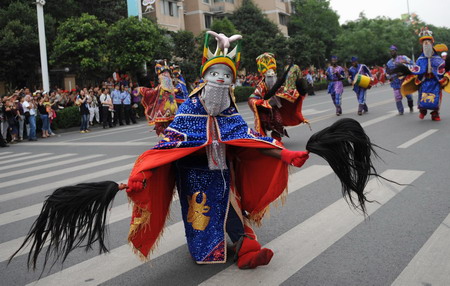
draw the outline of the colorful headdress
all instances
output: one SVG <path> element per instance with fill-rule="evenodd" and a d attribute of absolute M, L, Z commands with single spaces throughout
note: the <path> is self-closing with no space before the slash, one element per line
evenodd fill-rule
<path fill-rule="evenodd" d="M 358 61 L 358 57 L 354 56 L 352 57 L 351 58 L 351 62 L 357 62 Z"/>
<path fill-rule="evenodd" d="M 208 68 L 214 65 L 219 64 L 223 64 L 229 66 L 233 73 L 233 79 L 236 80 L 236 73 L 240 63 L 240 55 L 241 43 L 242 35 L 234 35 L 228 38 L 225 34 L 218 34 L 213 31 L 207 31 L 205 38 L 201 70 L 201 74 L 202 78 Z M 209 46 L 209 39 L 210 35 L 214 36 L 217 41 L 217 46 L 216 50 L 214 54 L 210 51 Z M 230 47 L 230 43 L 237 40 L 237 43 L 234 49 L 230 52 L 227 51 Z"/>
<path fill-rule="evenodd" d="M 261 75 L 265 75 L 267 71 L 272 70 L 275 72 L 277 67 L 276 62 L 276 61 L 273 54 L 271 53 L 264 53 L 257 57 L 256 59 L 258 71 L 260 74 Z"/>
<path fill-rule="evenodd" d="M 443 52 L 447 52 L 448 51 L 448 47 L 445 44 L 441 43 L 442 44 L 437 44 L 434 46 L 434 50 L 439 53 Z"/>
<path fill-rule="evenodd" d="M 176 65 L 177 64 L 172 64 L 170 67 L 171 70 L 173 75 L 177 75 L 181 73 L 181 71 L 180 66 Z"/>
<path fill-rule="evenodd" d="M 166 70 L 170 70 L 169 66 L 167 64 L 166 60 L 156 60 L 157 64 L 155 66 L 155 71 L 157 75 L 158 75 L 165 71 Z"/>
<path fill-rule="evenodd" d="M 397 51 L 398 50 L 396 46 L 395 45 L 391 45 L 390 48 L 390 50 L 394 50 Z"/>
<path fill-rule="evenodd" d="M 434 39 L 432 35 L 432 31 L 429 30 L 428 27 L 422 27 L 420 32 L 419 35 L 419 42 L 421 43 L 425 40 L 431 40 L 434 44 Z"/>

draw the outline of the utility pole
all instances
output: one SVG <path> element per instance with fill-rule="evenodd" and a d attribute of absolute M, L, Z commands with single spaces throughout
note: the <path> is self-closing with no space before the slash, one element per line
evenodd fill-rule
<path fill-rule="evenodd" d="M 45 0 L 36 0 L 37 13 L 38 27 L 39 40 L 40 52 L 41 66 L 42 82 L 44 91 L 50 91 L 49 79 L 48 66 L 47 57 L 46 42 L 45 31 L 44 16 L 43 7 L 45 4 Z"/>

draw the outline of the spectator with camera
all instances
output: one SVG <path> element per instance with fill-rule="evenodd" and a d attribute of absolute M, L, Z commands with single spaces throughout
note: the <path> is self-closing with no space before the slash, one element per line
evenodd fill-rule
<path fill-rule="evenodd" d="M 30 94 L 26 94 L 25 99 L 22 105 L 23 106 L 24 114 L 27 124 L 27 128 L 28 140 L 31 141 L 37 141 L 36 132 L 36 104 L 35 100 Z"/>
<path fill-rule="evenodd" d="M 89 110 L 89 109 L 87 101 L 87 97 L 84 90 L 81 90 L 79 93 L 75 102 L 76 105 L 79 106 L 80 111 L 81 119 L 80 133 L 84 133 L 91 132 L 88 130 Z"/>

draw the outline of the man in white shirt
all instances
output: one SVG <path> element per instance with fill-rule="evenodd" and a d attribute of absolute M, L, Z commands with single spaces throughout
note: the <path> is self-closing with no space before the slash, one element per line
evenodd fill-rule
<path fill-rule="evenodd" d="M 113 127 L 111 118 L 111 114 L 110 109 L 114 108 L 113 107 L 111 98 L 109 94 L 109 90 L 106 88 L 102 88 L 101 91 L 100 99 L 102 116 L 102 120 L 103 128 L 106 129 L 107 123 L 111 129 L 111 127 Z"/>
<path fill-rule="evenodd" d="M 27 126 L 27 133 L 29 141 L 37 141 L 36 132 L 36 104 L 33 98 L 29 95 L 25 95 L 25 100 L 22 105 L 23 107 L 24 113 L 28 123 Z"/>

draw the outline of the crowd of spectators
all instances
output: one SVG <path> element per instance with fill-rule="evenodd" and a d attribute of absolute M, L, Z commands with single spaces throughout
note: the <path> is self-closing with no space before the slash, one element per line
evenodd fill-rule
<path fill-rule="evenodd" d="M 29 88 L 24 88 L 16 91 L 10 95 L 2 97 L 0 101 L 0 147 L 6 147 L 7 143 L 15 144 L 24 140 L 37 141 L 38 137 L 43 138 L 55 136 L 52 127 L 52 122 L 58 115 L 59 111 L 72 106 L 78 106 L 81 122 L 80 133 L 87 133 L 91 131 L 90 126 L 101 124 L 104 128 L 127 124 L 137 123 L 136 118 L 140 117 L 137 111 L 139 107 L 141 99 L 137 91 L 137 87 L 132 83 L 126 75 L 120 78 L 114 73 L 116 80 L 112 77 L 108 79 L 100 85 L 82 88 L 76 87 L 70 90 L 66 90 L 56 87 L 49 92 L 38 90 L 31 92 Z M 37 126 L 36 121 L 38 116 L 40 120 L 40 130 L 36 130 Z"/>

